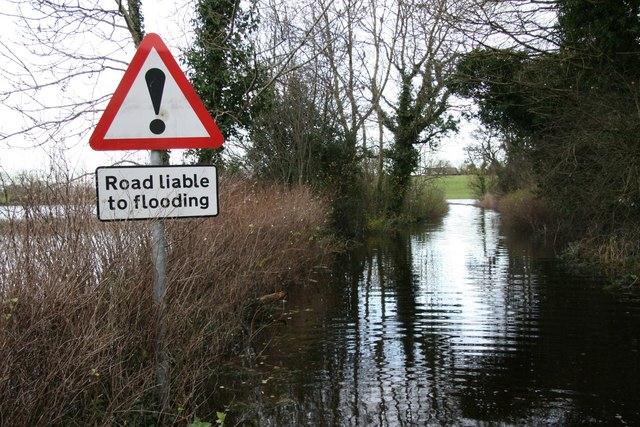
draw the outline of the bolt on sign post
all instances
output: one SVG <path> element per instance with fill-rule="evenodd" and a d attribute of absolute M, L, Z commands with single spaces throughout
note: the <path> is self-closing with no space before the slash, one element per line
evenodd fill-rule
<path fill-rule="evenodd" d="M 157 34 L 149 34 L 144 37 L 89 140 L 90 146 L 95 150 L 150 150 L 150 167 L 101 167 L 96 170 L 97 214 L 100 221 L 151 219 L 152 255 L 154 270 L 154 284 L 153 295 L 158 315 L 156 348 L 157 360 L 156 380 L 163 400 L 167 398 L 167 358 L 164 340 L 166 327 L 164 321 L 166 282 L 167 245 L 164 218 L 204 217 L 218 215 L 217 172 L 215 166 L 173 166 L 163 165 L 161 150 L 184 148 L 220 148 L 223 143 L 223 136 L 202 102 L 166 46 Z"/>

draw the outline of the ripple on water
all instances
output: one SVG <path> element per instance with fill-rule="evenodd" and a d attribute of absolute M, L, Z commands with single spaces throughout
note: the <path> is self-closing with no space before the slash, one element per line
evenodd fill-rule
<path fill-rule="evenodd" d="M 433 423 L 476 424 L 490 422 L 525 424 L 601 422 L 605 423 L 640 422 L 638 385 L 640 381 L 640 297 L 635 293 L 613 295 L 605 292 L 597 281 L 573 276 L 561 268 L 547 253 L 524 238 L 503 233 L 497 213 L 477 208 L 467 202 L 453 205 L 440 224 L 373 240 L 365 247 L 348 254 L 335 265 L 329 282 L 290 296 L 291 309 L 298 310 L 265 353 L 270 365 L 285 367 L 286 378 L 259 386 L 265 395 L 277 396 L 271 404 L 261 400 L 259 416 L 265 425 L 340 424 L 399 425 Z"/>

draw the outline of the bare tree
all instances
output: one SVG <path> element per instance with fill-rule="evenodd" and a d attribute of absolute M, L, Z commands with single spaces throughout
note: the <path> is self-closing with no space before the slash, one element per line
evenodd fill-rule
<path fill-rule="evenodd" d="M 0 41 L 0 56 L 6 65 L 0 71 L 0 96 L 2 107 L 12 119 L 4 122 L 0 131 L 0 142 L 22 146 L 41 146 L 57 150 L 84 143 L 110 97 L 113 90 L 127 66 L 134 49 L 142 39 L 144 32 L 141 0 L 81 0 L 74 2 L 59 0 L 10 0 L 9 6 L 0 15 L 18 29 L 17 36 Z M 275 83 L 307 61 L 305 47 L 318 30 L 321 19 L 319 15 L 315 21 L 298 21 L 302 26 L 289 25 L 290 33 L 268 40 L 269 46 L 257 39 L 256 63 L 269 70 L 268 79 L 248 86 L 244 98 L 248 107 L 259 100 Z M 259 33 L 264 40 L 264 30 L 280 31 L 279 26 L 283 4 L 266 0 L 259 5 L 264 24 Z M 193 7 L 192 2 L 185 0 L 181 7 Z M 185 27 L 184 32 L 189 33 L 190 29 Z M 213 111 L 222 114 L 226 111 Z"/>
<path fill-rule="evenodd" d="M 143 27 L 139 0 L 119 1 L 80 1 L 72 3 L 60 1 L 32 0 L 28 1 L 11 1 L 8 8 L 2 12 L 4 19 L 13 21 L 19 30 L 13 39 L 8 38 L 0 42 L 0 54 L 5 64 L 0 71 L 4 83 L 0 92 L 4 108 L 8 109 L 16 120 L 9 124 L 5 123 L 0 134 L 0 141 L 8 142 L 19 139 L 37 145 L 45 143 L 58 146 L 77 141 L 85 136 L 111 94 L 112 82 L 126 69 L 128 56 L 132 47 L 142 39 Z"/>
<path fill-rule="evenodd" d="M 450 15 L 446 18 L 460 33 L 480 46 L 491 48 L 512 48 L 523 49 L 533 53 L 540 53 L 559 48 L 559 37 L 557 23 L 558 0 L 506 0 L 502 1 L 486 0 L 463 0 L 466 4 L 464 14 Z"/>
<path fill-rule="evenodd" d="M 389 77 L 390 63 L 384 64 L 381 50 L 376 47 L 375 39 L 380 37 L 377 20 L 379 13 L 385 13 L 379 10 L 377 0 L 347 0 L 338 6 L 325 9 L 322 14 L 324 24 L 319 45 L 316 46 L 319 54 L 323 56 L 328 66 L 330 80 L 327 82 L 330 88 L 339 122 L 348 144 L 356 146 L 359 132 L 363 129 L 366 121 L 374 110 L 377 98 L 371 99 L 369 85 L 373 80 L 378 87 L 385 88 Z M 363 135 L 363 141 L 367 140 Z"/>

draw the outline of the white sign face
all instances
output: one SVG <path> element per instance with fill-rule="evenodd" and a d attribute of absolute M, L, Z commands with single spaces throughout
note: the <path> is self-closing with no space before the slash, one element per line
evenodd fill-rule
<path fill-rule="evenodd" d="M 209 137 L 209 134 L 195 112 L 157 52 L 156 48 L 152 48 L 115 116 L 105 135 L 104 139 L 152 138 L 157 139 L 168 138 Z M 161 86 L 157 89 L 158 97 L 156 101 L 153 96 L 154 92 L 150 88 L 148 79 L 150 70 L 154 70 L 160 74 Z M 153 132 L 148 124 L 159 118 L 163 124 L 162 131 Z"/>
<path fill-rule="evenodd" d="M 217 216 L 218 209 L 217 172 L 215 166 L 196 166 L 103 167 L 99 167 L 96 171 L 97 205 L 98 218 L 102 221 L 167 218 Z"/>

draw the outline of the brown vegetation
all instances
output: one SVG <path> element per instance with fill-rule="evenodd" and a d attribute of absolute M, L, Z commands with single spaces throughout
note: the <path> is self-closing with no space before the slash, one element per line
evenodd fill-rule
<path fill-rule="evenodd" d="M 73 424 L 173 423 L 189 421 L 194 415 L 215 420 L 215 410 L 224 410 L 209 399 L 216 386 L 216 368 L 221 359 L 244 349 L 259 325 L 252 321 L 263 305 L 254 303 L 260 296 L 282 290 L 289 284 L 305 281 L 333 246 L 323 233 L 327 221 L 325 202 L 311 195 L 305 188 L 255 185 L 246 182 L 228 181 L 221 183 L 220 215 L 213 219 L 168 221 L 169 258 L 166 322 L 170 369 L 169 400 L 161 407 L 156 406 L 154 342 L 156 327 L 152 293 L 152 271 L 147 222 L 100 223 L 92 215 L 89 198 L 68 200 L 60 209 L 66 221 L 58 220 L 37 205 L 25 205 L 27 216 L 7 219 L 0 233 L 0 361 L 0 423 L 8 425 Z"/>
<path fill-rule="evenodd" d="M 489 193 L 485 193 L 480 200 L 477 201 L 478 206 L 487 209 L 498 210 L 498 199 L 495 194 Z"/>
<path fill-rule="evenodd" d="M 601 274 L 610 279 L 611 284 L 618 286 L 637 286 L 640 278 L 640 229 L 637 225 L 624 227 L 614 234 L 589 236 L 571 243 L 563 253 L 563 257 L 579 268 L 590 270 L 596 268 L 597 273 Z"/>
<path fill-rule="evenodd" d="M 499 211 L 501 212 L 503 221 L 509 227 L 525 230 L 541 231 L 548 227 L 551 222 L 552 215 L 549 208 L 545 202 L 529 190 L 518 190 L 507 194 L 502 197 L 499 202 Z"/>
<path fill-rule="evenodd" d="M 611 284 L 629 286 L 636 285 L 640 279 L 640 228 L 635 224 L 626 224 L 620 227 L 614 232 L 602 233 L 598 228 L 588 229 L 577 239 L 573 230 L 582 224 L 574 225 L 566 223 L 566 219 L 553 210 L 545 200 L 530 190 L 518 190 L 506 194 L 498 199 L 488 194 L 479 202 L 480 206 L 498 210 L 501 214 L 504 223 L 507 227 L 521 231 L 532 232 L 554 246 L 561 254 L 562 258 L 579 271 L 595 273 L 608 279 Z"/>

